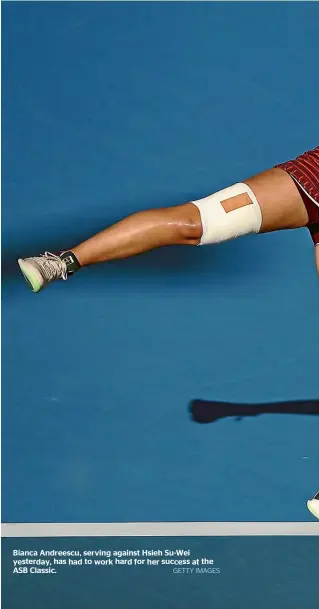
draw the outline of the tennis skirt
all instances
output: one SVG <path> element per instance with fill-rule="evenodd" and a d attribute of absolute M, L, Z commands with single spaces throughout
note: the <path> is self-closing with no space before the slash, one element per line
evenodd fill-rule
<path fill-rule="evenodd" d="M 315 149 L 308 151 L 294 159 L 275 166 L 286 171 L 294 180 L 302 197 L 308 213 L 309 219 L 307 227 L 309 230 L 316 246 L 319 244 L 319 145 Z"/>

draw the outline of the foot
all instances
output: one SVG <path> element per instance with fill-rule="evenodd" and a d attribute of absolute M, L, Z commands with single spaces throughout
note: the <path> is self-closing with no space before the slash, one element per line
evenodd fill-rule
<path fill-rule="evenodd" d="M 319 491 L 312 499 L 307 502 L 307 506 L 309 510 L 315 517 L 319 519 Z"/>
<path fill-rule="evenodd" d="M 33 291 L 34 292 L 38 292 L 50 283 L 58 279 L 66 280 L 68 277 L 67 266 L 66 262 L 57 255 L 46 252 L 38 257 L 30 257 L 23 259 L 19 259 L 18 262 L 20 268 L 27 282 Z"/>

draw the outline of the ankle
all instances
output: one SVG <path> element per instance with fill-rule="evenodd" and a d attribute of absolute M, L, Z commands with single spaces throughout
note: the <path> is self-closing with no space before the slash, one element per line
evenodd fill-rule
<path fill-rule="evenodd" d="M 63 251 L 59 256 L 61 260 L 65 263 L 68 276 L 73 274 L 81 268 L 81 265 L 79 261 L 73 251 Z"/>

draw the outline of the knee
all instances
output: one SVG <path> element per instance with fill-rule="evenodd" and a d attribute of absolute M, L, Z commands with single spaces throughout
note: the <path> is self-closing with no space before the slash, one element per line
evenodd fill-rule
<path fill-rule="evenodd" d="M 199 245 L 203 231 L 200 213 L 197 207 L 191 203 L 187 203 L 170 209 L 173 210 L 173 223 L 176 234 L 176 239 L 178 243 L 190 245 Z"/>

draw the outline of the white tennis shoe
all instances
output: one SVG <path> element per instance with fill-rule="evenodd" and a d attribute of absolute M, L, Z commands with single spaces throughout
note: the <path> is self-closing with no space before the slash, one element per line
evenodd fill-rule
<path fill-rule="evenodd" d="M 307 506 L 309 510 L 315 517 L 319 519 L 319 492 L 310 500 L 308 500 L 307 505 Z"/>
<path fill-rule="evenodd" d="M 26 281 L 33 291 L 34 292 L 38 292 L 51 283 L 59 279 L 67 280 L 68 276 L 66 262 L 60 258 L 60 256 L 53 254 L 49 252 L 45 252 L 44 254 L 37 257 L 30 257 L 23 259 L 19 259 L 18 262 L 20 268 L 24 276 Z"/>

